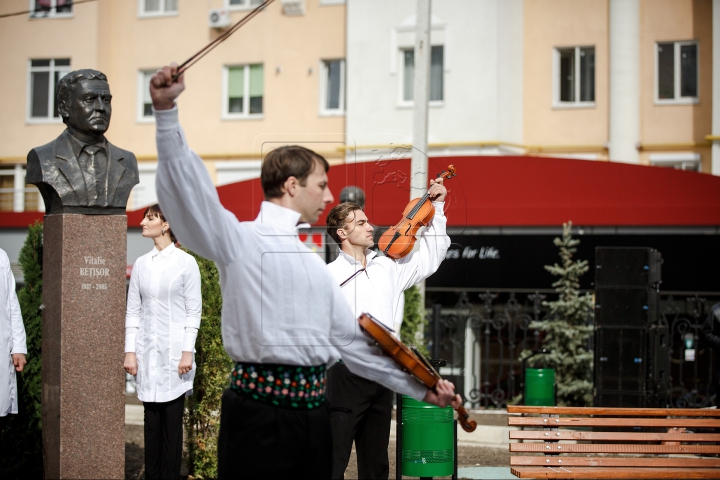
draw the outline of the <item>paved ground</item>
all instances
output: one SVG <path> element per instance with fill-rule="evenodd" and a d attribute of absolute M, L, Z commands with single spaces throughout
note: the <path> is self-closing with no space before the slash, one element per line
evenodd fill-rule
<path fill-rule="evenodd" d="M 507 414 L 486 414 L 472 413 L 472 417 L 478 422 L 478 429 L 470 435 L 459 428 L 458 441 L 458 452 L 459 478 L 480 479 L 506 479 L 515 478 L 510 474 L 508 466 L 509 462 L 508 439 Z M 144 479 L 144 449 L 142 419 L 142 406 L 131 400 L 135 405 L 130 404 L 126 406 L 126 479 Z M 388 453 L 390 465 L 390 478 L 395 478 L 395 460 L 396 456 L 395 433 L 394 421 Z M 357 469 L 354 452 L 344 478 L 348 479 L 357 478 Z M 182 472 L 187 475 L 185 467 Z"/>

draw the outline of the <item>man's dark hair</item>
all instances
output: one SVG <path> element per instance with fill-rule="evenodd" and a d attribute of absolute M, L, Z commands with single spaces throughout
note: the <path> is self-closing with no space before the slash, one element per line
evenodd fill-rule
<path fill-rule="evenodd" d="M 56 98 L 58 105 L 61 101 L 68 104 L 72 98 L 74 85 L 81 79 L 91 80 L 96 79 L 107 82 L 107 78 L 103 73 L 96 70 L 88 69 L 80 69 L 69 73 L 63 77 L 58 81 Z M 63 116 L 63 122 L 67 123 L 66 118 Z"/>
<path fill-rule="evenodd" d="M 266 200 L 282 197 L 282 186 L 289 177 L 293 176 L 298 179 L 300 185 L 305 186 L 307 178 L 312 172 L 317 161 L 324 169 L 326 173 L 329 169 L 329 164 L 325 158 L 309 149 L 295 145 L 280 147 L 271 151 L 266 155 L 261 167 L 261 183 Z"/>
<path fill-rule="evenodd" d="M 347 222 L 348 217 L 352 212 L 362 210 L 359 204 L 349 202 L 339 204 L 332 209 L 328 215 L 326 220 L 327 230 L 328 233 L 339 246 L 342 242 L 337 233 L 337 230 L 344 227 Z"/>

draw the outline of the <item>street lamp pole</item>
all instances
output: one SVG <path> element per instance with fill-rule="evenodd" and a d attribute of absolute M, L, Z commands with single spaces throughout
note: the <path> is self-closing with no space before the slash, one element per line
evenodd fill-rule
<path fill-rule="evenodd" d="M 428 112 L 431 52 L 430 37 L 431 13 L 431 0 L 417 0 L 416 30 L 414 51 L 413 118 L 413 134 L 412 143 L 410 200 L 420 197 L 426 192 L 428 180 Z M 425 283 L 423 280 L 418 286 L 421 298 L 421 307 L 424 313 L 425 299 Z"/>

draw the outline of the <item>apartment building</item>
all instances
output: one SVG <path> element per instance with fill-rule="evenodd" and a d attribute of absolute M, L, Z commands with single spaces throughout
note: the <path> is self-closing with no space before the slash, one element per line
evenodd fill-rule
<path fill-rule="evenodd" d="M 153 118 L 147 85 L 150 77 L 161 65 L 184 61 L 257 6 L 261 0 L 98 0 L 78 3 L 62 0 L 4 0 L 0 5 L 0 44 L 5 46 L 0 55 L 4 67 L 0 77 L 0 95 L 5 106 L 0 122 L 0 211 L 44 210 L 35 187 L 24 185 L 24 160 L 29 150 L 52 140 L 65 128 L 54 107 L 56 82 L 68 71 L 91 67 L 107 74 L 113 96 L 113 115 L 107 136 L 114 144 L 135 153 L 139 161 L 140 183 L 134 190 L 127 209 L 132 210 L 154 203 L 156 159 Z M 259 176 L 260 159 L 265 151 L 281 143 L 303 143 L 326 155 L 331 162 L 341 161 L 344 134 L 345 2 L 337 0 L 278 0 L 192 67 L 186 74 L 187 90 L 179 100 L 181 120 L 192 147 L 204 159 L 213 181 L 221 185 Z M 14 16 L 3 16 L 29 9 L 36 11 Z"/>

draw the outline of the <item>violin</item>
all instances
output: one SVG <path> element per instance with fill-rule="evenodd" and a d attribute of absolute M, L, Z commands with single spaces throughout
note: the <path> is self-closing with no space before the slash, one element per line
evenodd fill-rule
<path fill-rule="evenodd" d="M 384 254 L 397 260 L 406 256 L 413 250 L 416 239 L 415 235 L 420 227 L 428 224 L 435 214 L 435 208 L 429 200 L 429 192 L 426 192 L 422 197 L 411 200 L 406 206 L 403 212 L 403 217 L 395 226 L 391 227 L 382 234 L 378 242 L 380 248 Z M 443 171 L 437 175 L 437 178 L 451 178 L 456 176 L 456 170 L 454 165 L 449 165 L 447 171 Z"/>
<path fill-rule="evenodd" d="M 374 339 L 383 351 L 428 388 L 434 390 L 437 383 L 441 377 L 424 356 L 415 348 L 411 349 L 399 340 L 382 324 L 369 314 L 363 313 L 358 320 L 361 327 L 370 337 Z M 469 418 L 469 414 L 461 404 L 456 410 L 458 414 L 458 420 L 464 431 L 472 432 L 476 429 L 477 423 Z"/>

